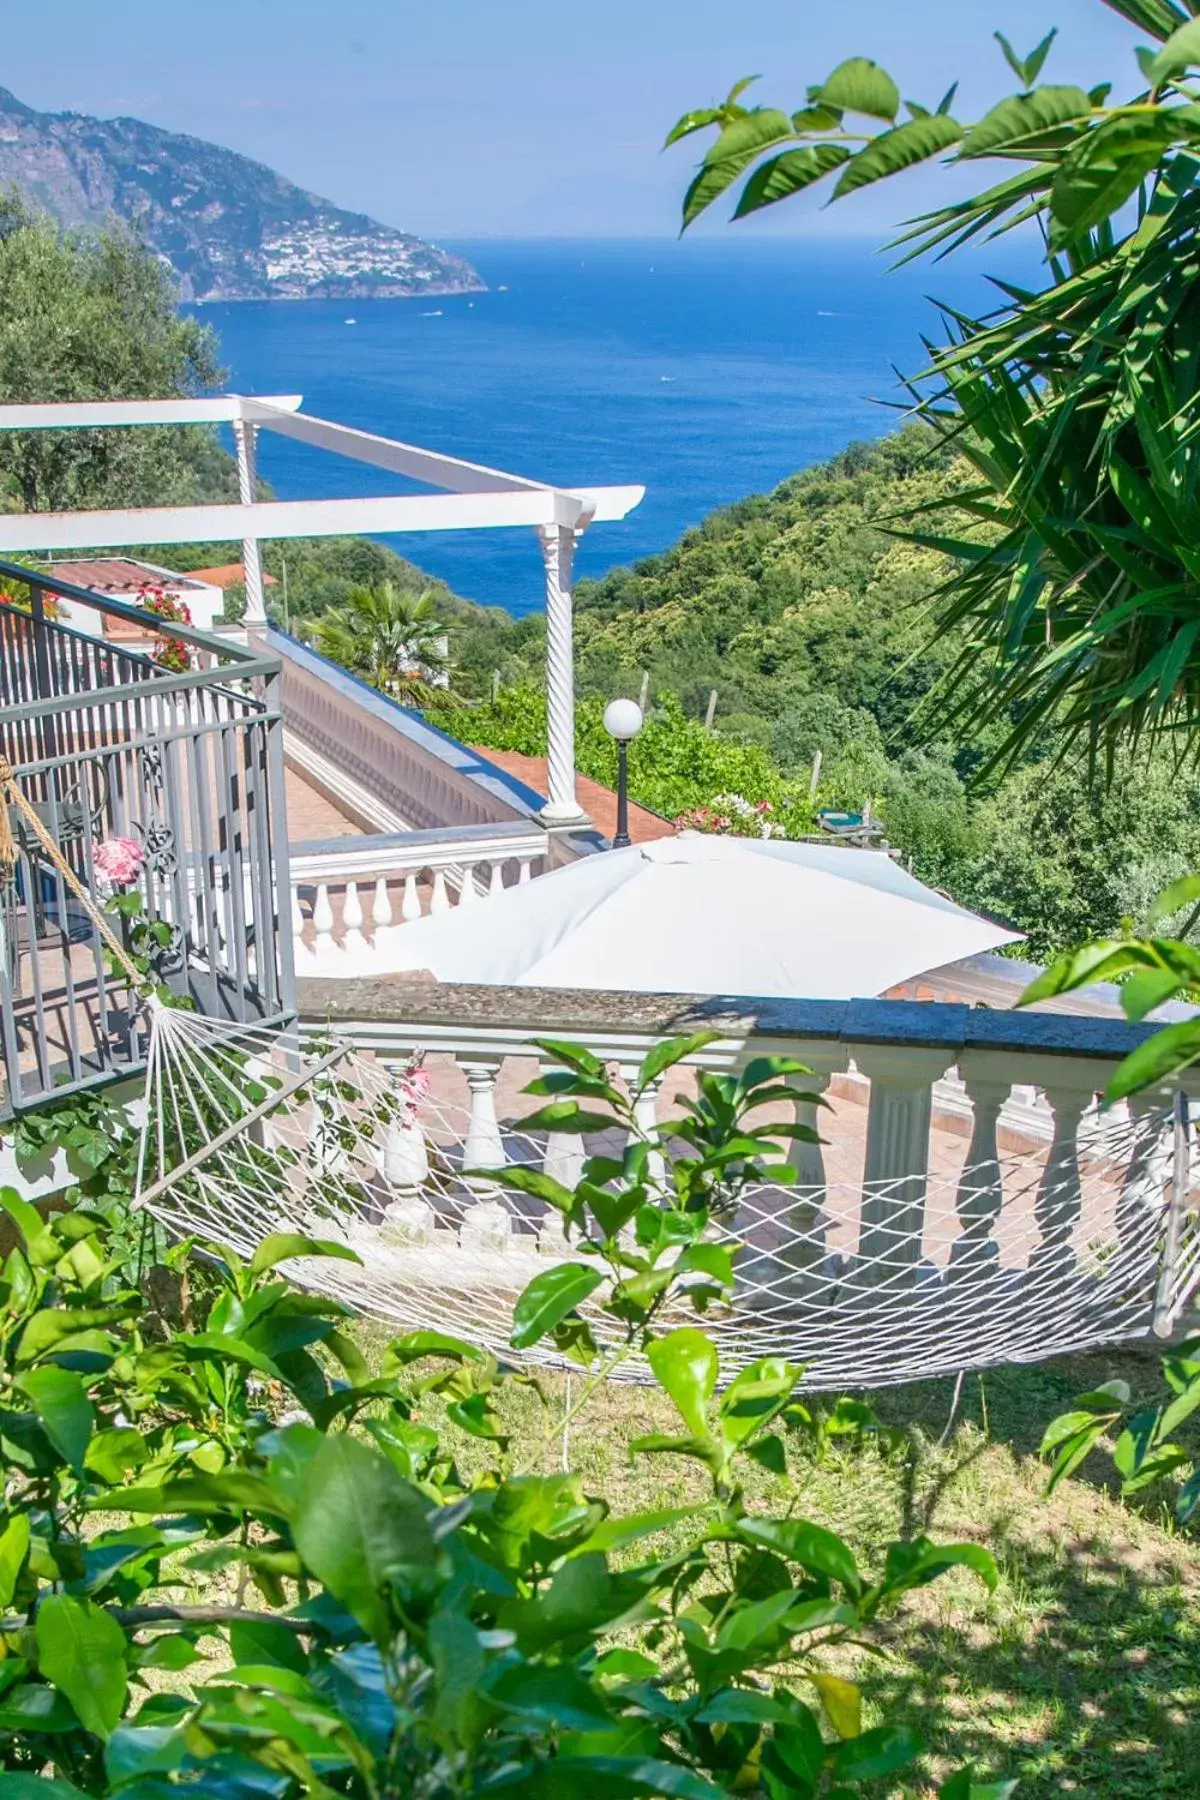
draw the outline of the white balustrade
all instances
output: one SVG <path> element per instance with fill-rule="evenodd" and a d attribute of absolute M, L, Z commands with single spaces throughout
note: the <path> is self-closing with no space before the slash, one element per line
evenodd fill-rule
<path fill-rule="evenodd" d="M 402 929 L 428 913 L 435 916 L 497 898 L 508 886 L 528 883 L 537 864 L 546 862 L 542 841 L 532 845 L 512 832 L 475 845 L 468 839 L 428 845 L 415 833 L 410 847 L 402 834 L 377 851 L 368 837 L 307 853 L 294 851 L 289 905 L 296 969 L 308 977 L 368 976 L 406 967 Z M 365 901 L 363 882 L 370 888 L 370 901 Z"/>
<path fill-rule="evenodd" d="M 1120 1268 L 1104 1288 L 1105 1257 L 1126 1255 L 1140 1269 L 1157 1238 L 1170 1176 L 1170 1128 L 1161 1094 L 1134 1102 L 1131 1116 L 1098 1127 L 1092 1102 L 1116 1059 L 972 1045 L 959 1053 L 930 1044 L 757 1037 L 752 1027 L 742 1039 L 719 1039 L 684 1060 L 693 1065 L 734 1072 L 763 1050 L 795 1056 L 813 1071 L 788 1078 L 796 1123 L 814 1126 L 825 1141 L 778 1140 L 796 1180 L 750 1190 L 733 1221 L 717 1221 L 736 1245 L 736 1306 L 757 1315 L 763 1328 L 792 1307 L 806 1317 L 827 1309 L 852 1327 L 855 1311 L 915 1305 L 930 1322 L 930 1340 L 978 1294 L 981 1308 L 1044 1292 L 1054 1305 L 1017 1348 L 1034 1355 L 1056 1323 L 1108 1305 L 1134 1309 L 1140 1302 Z M 555 1132 L 528 1140 L 513 1133 L 525 1102 L 500 1115 L 497 1078 L 508 1057 L 529 1061 L 542 1030 L 585 1044 L 629 1081 L 658 1035 L 601 1024 L 587 1034 L 550 1020 L 510 1027 L 446 1020 L 444 1001 L 426 1023 L 408 1017 L 354 1027 L 360 1041 L 387 1060 L 424 1048 L 432 1091 L 386 1133 L 380 1172 L 388 1193 L 378 1223 L 381 1242 L 395 1250 L 423 1246 L 462 1256 L 461 1283 L 527 1280 L 512 1259 L 563 1259 L 573 1254 L 559 1213 L 488 1178 L 510 1158 L 534 1165 L 570 1190 L 580 1179 L 587 1146 L 578 1135 Z M 633 1142 L 670 1123 L 671 1108 L 653 1082 L 635 1099 Z M 838 1076 L 836 1108 L 816 1103 Z M 663 1152 L 654 1150 L 651 1178 L 664 1178 Z M 1012 1100 L 1017 1074 L 1025 1091 Z"/>
<path fill-rule="evenodd" d="M 909 1046 L 870 1046 L 855 1051 L 856 1066 L 870 1079 L 862 1205 L 862 1222 L 856 1273 L 870 1283 L 911 1282 L 921 1258 L 921 1223 L 924 1210 L 928 1169 L 933 1085 L 945 1072 L 950 1059 L 945 1052 Z"/>

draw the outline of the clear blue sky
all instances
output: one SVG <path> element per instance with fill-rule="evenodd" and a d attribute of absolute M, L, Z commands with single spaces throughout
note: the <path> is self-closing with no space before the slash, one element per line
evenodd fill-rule
<path fill-rule="evenodd" d="M 688 146 L 658 155 L 665 129 L 685 107 L 707 103 L 743 73 L 762 72 L 762 99 L 795 107 L 805 87 L 847 54 L 873 54 L 894 72 L 905 93 L 930 105 L 959 76 L 965 117 L 1012 87 L 990 34 L 999 26 L 1026 51 L 1051 23 L 1061 30 L 1045 79 L 1133 81 L 1135 33 L 1097 0 L 777 0 L 731 6 L 725 0 L 292 0 L 45 0 L 6 11 L 1 81 L 36 108 L 132 115 L 217 141 L 265 161 L 328 198 L 432 237 L 671 234 L 693 156 Z M 903 192 L 866 193 L 833 209 L 820 228 L 863 233 L 918 207 L 935 189 L 922 173 Z M 793 205 L 763 229 L 812 231 L 815 209 Z"/>

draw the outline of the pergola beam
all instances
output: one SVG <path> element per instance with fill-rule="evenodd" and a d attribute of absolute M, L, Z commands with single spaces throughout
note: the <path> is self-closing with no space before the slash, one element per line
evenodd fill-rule
<path fill-rule="evenodd" d="M 239 395 L 164 400 L 136 401 L 80 401 L 0 405 L 0 430 L 96 429 L 198 423 L 231 423 L 241 418 L 244 401 Z M 292 413 L 302 405 L 303 395 L 265 396 L 262 402 L 276 412 Z"/>
<path fill-rule="evenodd" d="M 544 484 L 309 415 L 287 413 L 269 403 L 248 400 L 244 402 L 244 419 L 268 430 L 344 457 L 388 470 L 435 487 L 454 492 L 520 492 L 543 488 Z"/>
<path fill-rule="evenodd" d="M 561 525 L 578 528 L 590 518 L 622 518 L 636 505 L 643 491 L 635 486 L 571 493 L 546 488 L 512 493 L 414 495 L 158 508 L 61 513 L 0 514 L 0 552 L 43 551 L 254 539 L 271 539 Z M 571 512 L 575 517 L 562 521 L 558 513 Z"/>
<path fill-rule="evenodd" d="M 0 554 L 242 540 L 249 630 L 266 624 L 259 540 L 534 526 L 542 543 L 547 599 L 547 680 L 549 723 L 549 819 L 566 822 L 584 818 L 575 795 L 571 568 L 577 537 L 594 520 L 620 520 L 644 498 L 642 486 L 557 487 L 300 413 L 302 395 L 246 396 L 233 394 L 169 400 L 72 402 L 0 406 L 0 431 L 230 424 L 236 440 L 240 503 L 62 513 L 0 514 Z M 434 494 L 281 502 L 257 501 L 256 440 L 260 428 L 440 490 Z"/>

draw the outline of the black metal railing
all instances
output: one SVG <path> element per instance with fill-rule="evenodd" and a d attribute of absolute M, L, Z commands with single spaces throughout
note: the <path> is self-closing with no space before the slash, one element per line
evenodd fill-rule
<path fill-rule="evenodd" d="M 17 855 L 12 875 L 0 885 L 0 1116 L 141 1069 L 146 1049 L 142 1010 L 127 975 L 114 964 L 86 907 L 47 849 L 44 832 L 90 898 L 109 909 L 114 929 L 135 947 L 152 949 L 156 977 L 208 1015 L 269 1021 L 289 1016 L 293 1006 L 278 658 L 1 561 L 0 583 L 21 597 L 0 597 L 0 745 L 37 820 L 10 804 L 7 819 Z M 148 647 L 141 651 L 109 642 L 103 630 L 118 619 Z M 110 903 L 123 894 L 132 917 Z M 56 606 L 75 622 L 53 617 Z"/>

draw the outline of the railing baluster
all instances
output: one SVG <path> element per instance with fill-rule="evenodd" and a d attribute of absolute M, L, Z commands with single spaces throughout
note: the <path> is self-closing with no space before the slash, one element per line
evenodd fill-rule
<path fill-rule="evenodd" d="M 315 949 L 318 959 L 324 961 L 336 952 L 334 936 L 334 916 L 327 883 L 321 882 L 317 887 L 312 919 L 316 935 Z"/>
<path fill-rule="evenodd" d="M 997 1127 L 1000 1113 L 1011 1092 L 1012 1082 L 996 1074 L 993 1064 L 976 1065 L 967 1053 L 960 1064 L 960 1074 L 973 1110 L 972 1133 L 955 1201 L 961 1232 L 952 1245 L 949 1268 L 951 1276 L 974 1278 L 993 1271 L 998 1263 L 999 1248 L 992 1235 L 1003 1208 L 1003 1183 L 997 1143 Z"/>
<path fill-rule="evenodd" d="M 343 950 L 346 955 L 357 958 L 367 951 L 367 944 L 362 930 L 364 916 L 356 881 L 349 881 L 346 885 L 343 903 L 342 916 L 344 931 Z"/>
<path fill-rule="evenodd" d="M 446 884 L 445 873 L 443 869 L 438 868 L 434 870 L 430 907 L 430 913 L 435 915 L 450 911 L 451 906 Z"/>
<path fill-rule="evenodd" d="M 1053 1114 L 1054 1133 L 1035 1204 L 1035 1215 L 1041 1238 L 1030 1259 L 1030 1271 L 1038 1275 L 1067 1273 L 1075 1268 L 1075 1256 L 1071 1241 L 1083 1205 L 1078 1152 L 1078 1132 L 1083 1115 L 1094 1100 L 1094 1075 L 1087 1069 L 1072 1070 L 1068 1062 L 1060 1075 L 1056 1072 L 1043 1083 L 1043 1092 Z"/>
<path fill-rule="evenodd" d="M 475 879 L 475 865 L 471 863 L 463 863 L 459 890 L 459 905 L 467 905 L 476 903 L 479 897 Z"/>
<path fill-rule="evenodd" d="M 922 1232 L 928 1170 L 933 1083 L 945 1073 L 951 1059 L 948 1053 L 917 1048 L 871 1045 L 855 1051 L 856 1062 L 870 1083 L 860 1239 L 854 1277 L 868 1285 L 908 1286 L 914 1281 L 922 1250 Z"/>
<path fill-rule="evenodd" d="M 407 923 L 422 917 L 422 911 L 416 873 L 411 870 L 405 873 L 403 896 L 401 904 L 401 918 Z"/>
<path fill-rule="evenodd" d="M 493 1060 L 474 1059 L 463 1064 L 469 1095 L 468 1125 L 463 1148 L 463 1170 L 490 1170 L 502 1168 L 507 1160 L 503 1139 L 495 1108 L 495 1091 L 499 1065 Z M 498 1188 L 484 1176 L 467 1177 L 467 1186 L 476 1198 L 464 1211 L 460 1232 L 462 1248 L 477 1251 L 502 1251 L 508 1248 L 512 1223 L 507 1207 L 497 1198 Z"/>

